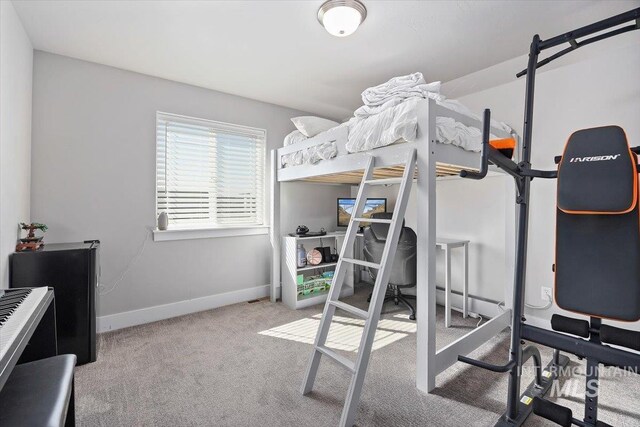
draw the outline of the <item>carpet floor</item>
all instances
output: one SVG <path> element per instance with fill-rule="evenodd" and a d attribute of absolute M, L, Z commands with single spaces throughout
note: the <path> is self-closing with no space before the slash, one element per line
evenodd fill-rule
<path fill-rule="evenodd" d="M 99 335 L 99 361 L 76 368 L 76 406 L 78 425 L 84 426 L 334 426 L 338 424 L 349 379 L 344 370 L 323 358 L 313 392 L 307 396 L 300 395 L 300 387 L 311 348 L 308 340 L 314 335 L 322 305 L 294 311 L 279 303 L 262 300 L 252 303 L 243 303 Z M 376 349 L 372 354 L 356 419 L 356 426 L 492 426 L 505 408 L 508 375 L 493 373 L 458 363 L 439 376 L 435 392 L 427 395 L 415 389 L 416 322 L 409 321 L 403 308 L 388 304 L 376 337 Z M 640 378 L 611 370 L 601 382 L 600 419 L 615 426 L 640 427 Z M 344 316 L 329 335 L 333 347 L 352 357 L 361 329 L 357 320 Z M 558 402 L 573 409 L 575 417 L 582 418 L 584 378 L 579 371 L 564 381 L 565 392 Z M 475 327 L 477 320 L 454 315 L 454 327 L 444 329 L 443 310 L 438 311 L 437 345 L 443 346 Z M 505 363 L 508 353 L 508 334 L 506 330 L 471 355 L 495 363 Z M 366 289 L 360 289 L 348 302 L 366 309 Z M 554 424 L 533 415 L 527 422 L 526 427 L 550 426 Z M 533 371 L 527 371 L 523 380 L 525 387 L 533 377 Z M 551 358 L 551 350 L 542 348 L 545 363 Z M 572 358 L 571 366 L 578 368 L 583 364 Z"/>

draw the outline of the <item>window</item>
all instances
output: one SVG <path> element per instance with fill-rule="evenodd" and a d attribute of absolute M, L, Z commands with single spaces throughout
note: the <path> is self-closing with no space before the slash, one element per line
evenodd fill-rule
<path fill-rule="evenodd" d="M 264 227 L 264 194 L 265 150 L 266 130 L 158 112 L 156 130 L 156 215 L 166 211 L 169 219 L 169 229 L 197 229 L 251 227 Z"/>

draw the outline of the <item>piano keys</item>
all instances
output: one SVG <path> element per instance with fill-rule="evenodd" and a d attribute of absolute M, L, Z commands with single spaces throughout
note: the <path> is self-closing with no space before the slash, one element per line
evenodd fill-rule
<path fill-rule="evenodd" d="M 57 354 L 55 346 L 55 324 L 54 297 L 53 290 L 47 287 L 21 288 L 0 290 L 0 390 L 3 387 L 13 368 L 20 359 L 22 363 L 26 359 L 21 357 L 30 341 L 33 341 L 29 352 L 33 351 L 50 356 Z M 47 348 L 38 348 L 41 343 L 46 343 Z M 44 317 L 45 321 L 40 325 Z M 50 347 L 53 342 L 54 348 Z"/>
<path fill-rule="evenodd" d="M 53 289 L 48 287 L 38 288 L 20 288 L 0 290 L 0 425 L 48 426 L 67 427 L 75 425 L 74 385 L 74 369 L 77 357 L 73 354 L 57 355 L 56 324 L 54 293 Z"/>

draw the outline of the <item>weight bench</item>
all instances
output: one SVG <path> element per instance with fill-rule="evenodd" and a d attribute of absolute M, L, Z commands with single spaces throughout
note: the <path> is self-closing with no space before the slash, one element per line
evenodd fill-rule
<path fill-rule="evenodd" d="M 589 321 L 555 314 L 551 319 L 552 331 L 527 324 L 524 315 L 513 315 L 510 360 L 506 365 L 495 365 L 460 355 L 458 360 L 495 372 L 510 372 L 507 412 L 496 423 L 497 427 L 522 426 L 531 412 L 564 426 L 605 427 L 610 425 L 598 420 L 598 371 L 600 364 L 640 373 L 640 332 L 603 324 L 603 320 L 634 322 L 640 320 L 640 210 L 637 155 L 640 148 L 629 148 L 624 131 L 617 125 L 576 131 L 568 140 L 563 155 L 555 160 L 560 163 L 557 171 L 539 171 L 512 162 L 496 150 L 485 147 L 486 158 L 515 177 L 521 194 L 527 190 L 525 178 L 558 178 L 557 204 L 554 300 L 561 309 L 590 317 Z M 569 360 L 561 352 L 573 354 L 587 361 L 584 421 L 574 418 L 570 409 L 545 400 L 544 396 Z M 520 377 L 522 365 L 532 358 L 536 369 L 536 380 L 520 395 Z M 520 251 L 513 302 L 521 309 L 524 304 L 522 255 Z M 539 351 L 532 345 L 522 348 L 526 340 L 555 349 L 553 359 L 543 370 Z M 526 221 L 521 222 L 519 236 L 526 235 Z M 519 196 L 518 203 L 526 208 L 528 197 Z M 488 109 L 485 113 L 485 124 L 491 118 Z M 483 176 L 469 174 L 474 178 Z"/>
<path fill-rule="evenodd" d="M 16 365 L 0 393 L 0 426 L 23 427 L 68 427 L 75 426 L 74 381 L 74 370 L 76 363 L 76 356 L 67 354 Z"/>
<path fill-rule="evenodd" d="M 533 413 L 567 427 L 571 425 L 605 427 L 609 425 L 598 420 L 598 370 L 600 364 L 639 372 L 640 354 L 608 346 L 610 344 L 640 352 L 640 333 L 604 324 L 606 320 L 633 322 L 640 320 L 640 218 L 637 157 L 629 147 L 624 131 L 617 125 L 576 131 L 568 140 L 558 168 L 557 201 L 555 281 L 554 290 L 556 303 L 562 309 L 589 317 L 590 321 L 558 315 L 553 316 L 551 322 L 552 329 L 563 334 L 540 330 L 527 325 L 523 326 L 523 338 L 586 358 L 587 365 L 585 401 L 585 412 L 583 421 L 575 419 L 570 409 L 550 402 L 541 397 L 534 397 Z M 565 333 L 579 338 L 568 337 Z"/>

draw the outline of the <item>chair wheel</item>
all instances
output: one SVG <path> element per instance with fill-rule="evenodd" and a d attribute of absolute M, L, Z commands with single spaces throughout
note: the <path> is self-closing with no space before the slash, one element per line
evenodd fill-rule
<path fill-rule="evenodd" d="M 416 320 L 416 316 L 413 314 L 412 313 L 409 317 L 410 320 Z"/>

